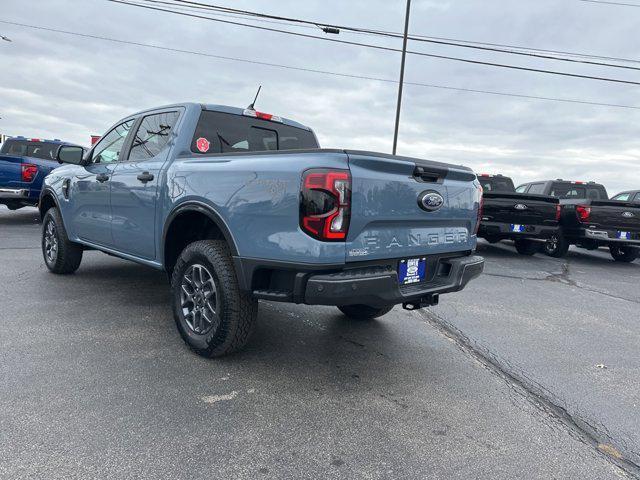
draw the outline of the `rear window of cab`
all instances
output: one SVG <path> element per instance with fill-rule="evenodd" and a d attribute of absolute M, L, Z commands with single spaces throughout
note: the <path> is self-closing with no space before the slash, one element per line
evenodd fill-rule
<path fill-rule="evenodd" d="M 271 121 L 233 114 L 205 110 L 201 114 L 191 145 L 191 152 L 202 155 L 236 152 L 270 151 L 318 148 L 317 140 L 311 131 Z"/>
<path fill-rule="evenodd" d="M 0 153 L 9 155 L 24 156 L 48 160 L 56 160 L 58 150 L 60 145 L 56 143 L 42 142 L 37 142 L 26 140 L 7 139 L 2 145 Z"/>

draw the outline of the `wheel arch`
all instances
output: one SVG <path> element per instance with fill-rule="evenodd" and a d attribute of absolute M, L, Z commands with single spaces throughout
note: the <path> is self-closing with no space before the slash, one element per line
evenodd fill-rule
<path fill-rule="evenodd" d="M 38 208 L 40 215 L 41 220 L 43 220 L 46 213 L 49 209 L 55 207 L 60 211 L 60 208 L 58 200 L 54 192 L 51 189 L 47 188 L 42 191 L 38 204 Z"/>
<path fill-rule="evenodd" d="M 238 256 L 237 246 L 228 226 L 221 216 L 209 205 L 199 201 L 187 201 L 175 207 L 169 214 L 164 224 L 162 233 L 160 258 L 166 271 L 171 272 L 182 248 L 192 241 L 204 239 L 212 239 L 219 238 L 226 241 L 232 256 Z M 178 230 L 183 223 L 195 219 L 201 220 L 205 218 L 209 221 L 205 223 L 207 230 L 194 237 Z"/>

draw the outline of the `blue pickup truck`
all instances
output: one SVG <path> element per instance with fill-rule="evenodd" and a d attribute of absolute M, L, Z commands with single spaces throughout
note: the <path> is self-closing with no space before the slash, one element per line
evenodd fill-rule
<path fill-rule="evenodd" d="M 57 157 L 58 151 L 61 146 L 71 144 L 57 140 L 43 140 L 18 136 L 9 138 L 3 143 L 0 149 L 0 204 L 6 205 L 11 211 L 26 206 L 36 206 L 39 199 L 44 178 L 55 168 L 60 166 Z"/>
<path fill-rule="evenodd" d="M 136 113 L 117 122 L 86 155 L 77 147 L 61 147 L 58 159 L 69 164 L 57 169 L 46 178 L 39 207 L 43 219 L 42 248 L 46 265 L 53 273 L 68 274 L 78 270 L 85 249 L 94 249 L 166 271 L 170 277 L 173 314 L 181 336 L 196 353 L 210 357 L 224 355 L 243 347 L 256 322 L 258 299 L 338 307 L 348 318 L 371 319 L 386 314 L 397 303 L 410 310 L 436 304 L 441 293 L 458 291 L 483 271 L 483 258 L 474 255 L 480 211 L 481 188 L 473 172 L 465 167 L 377 153 L 319 148 L 314 132 L 300 123 L 257 111 L 216 105 L 179 104 Z"/>

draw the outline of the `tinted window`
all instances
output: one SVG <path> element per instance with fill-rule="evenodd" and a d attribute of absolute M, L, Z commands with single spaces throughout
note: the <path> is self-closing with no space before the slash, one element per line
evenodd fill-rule
<path fill-rule="evenodd" d="M 9 139 L 4 143 L 0 152 L 6 154 L 20 156 L 26 156 L 49 160 L 56 160 L 57 152 L 59 145 L 45 142 L 31 142 L 27 140 L 17 140 Z"/>
<path fill-rule="evenodd" d="M 586 191 L 587 199 L 591 200 L 608 199 L 608 198 L 605 193 L 604 195 L 602 192 L 599 188 L 593 188 L 587 187 L 587 193 Z"/>
<path fill-rule="evenodd" d="M 206 154 L 230 152 L 305 149 L 319 148 L 313 133 L 304 129 L 290 126 L 271 121 L 267 121 L 239 115 L 208 111 L 203 111 L 200 117 L 190 149 L 195 153 Z"/>
<path fill-rule="evenodd" d="M 623 193 L 613 197 L 612 200 L 627 201 L 629 200 L 632 194 L 630 193 Z"/>
<path fill-rule="evenodd" d="M 507 192 L 514 192 L 514 187 L 513 183 L 510 178 L 504 177 L 479 177 L 479 180 L 484 191 Z"/>
<path fill-rule="evenodd" d="M 516 190 L 516 192 L 520 193 L 524 193 L 529 185 L 525 185 L 527 184 L 519 186 Z"/>
<path fill-rule="evenodd" d="M 144 117 L 135 135 L 129 157 L 130 160 L 144 160 L 158 155 L 166 146 L 170 138 L 170 134 L 179 116 L 178 112 L 166 112 L 168 113 L 155 114 Z"/>
<path fill-rule="evenodd" d="M 586 198 L 586 190 L 584 187 L 580 187 L 573 185 L 568 184 L 566 185 L 554 185 L 551 195 L 558 198 L 564 198 L 568 199 L 573 198 Z"/>
<path fill-rule="evenodd" d="M 536 184 L 532 184 L 529 189 L 527 193 L 536 194 L 543 194 L 545 188 L 545 184 L 543 183 L 538 183 Z"/>
<path fill-rule="evenodd" d="M 640 192 L 636 194 L 634 200 L 636 202 L 640 202 Z"/>
<path fill-rule="evenodd" d="M 92 161 L 95 163 L 108 163 L 120 160 L 119 159 L 120 153 L 123 147 L 128 134 L 133 124 L 134 120 L 130 120 L 117 126 L 104 136 L 101 139 L 96 145 L 92 154 Z"/>

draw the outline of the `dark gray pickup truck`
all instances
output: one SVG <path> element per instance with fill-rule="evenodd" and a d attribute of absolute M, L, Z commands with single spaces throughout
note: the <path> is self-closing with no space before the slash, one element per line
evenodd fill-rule
<path fill-rule="evenodd" d="M 483 213 L 479 229 L 478 236 L 485 239 L 491 243 L 495 243 L 503 240 L 513 240 L 518 253 L 525 255 L 532 255 L 539 251 L 547 240 L 558 234 L 560 228 L 559 224 L 560 210 L 559 199 L 548 195 L 517 193 L 511 178 L 501 175 L 479 174 L 478 179 L 483 189 Z"/>
<path fill-rule="evenodd" d="M 633 262 L 640 254 L 640 204 L 632 201 L 616 200 L 609 200 L 604 186 L 594 182 L 578 182 L 559 179 L 527 183 L 518 187 L 518 192 L 550 195 L 559 199 L 561 209 L 560 232 L 549 239 L 545 245 L 545 253 L 556 258 L 565 256 L 571 244 L 591 251 L 601 247 L 608 247 L 614 260 L 620 262 Z"/>

